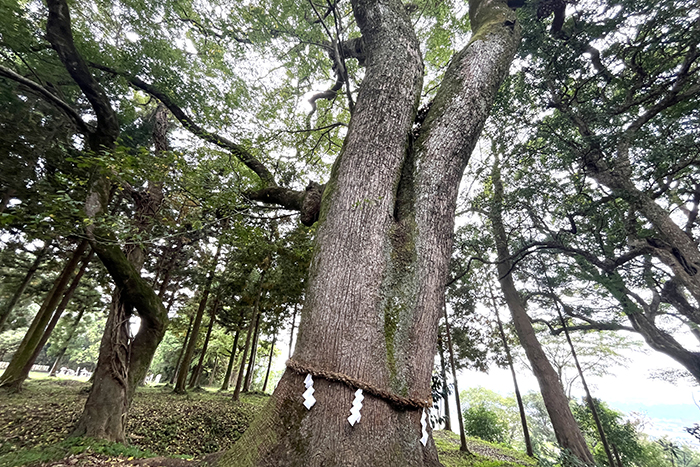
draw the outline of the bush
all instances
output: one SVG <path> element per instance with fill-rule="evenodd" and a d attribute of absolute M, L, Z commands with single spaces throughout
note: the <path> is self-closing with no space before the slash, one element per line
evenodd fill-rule
<path fill-rule="evenodd" d="M 470 436 L 477 437 L 486 441 L 492 442 L 505 443 L 509 437 L 507 436 L 508 428 L 506 422 L 502 421 L 494 411 L 490 410 L 483 405 L 478 405 L 466 409 L 463 414 L 465 433 Z"/>

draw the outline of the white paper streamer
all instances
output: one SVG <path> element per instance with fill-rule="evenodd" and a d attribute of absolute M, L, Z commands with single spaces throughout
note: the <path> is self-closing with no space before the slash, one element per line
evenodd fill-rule
<path fill-rule="evenodd" d="M 350 410 L 351 414 L 347 419 L 351 426 L 360 421 L 361 417 L 360 411 L 362 407 L 362 401 L 364 398 L 362 389 L 358 389 L 355 393 L 355 397 L 353 401 L 352 406 Z"/>
<path fill-rule="evenodd" d="M 307 375 L 304 381 L 305 387 L 308 389 L 303 393 L 304 401 L 303 405 L 309 410 L 310 410 L 312 406 L 316 403 L 316 399 L 312 396 L 315 391 L 313 387 L 313 380 L 311 374 L 307 374 Z"/>
<path fill-rule="evenodd" d="M 422 437 L 420 441 L 425 447 L 426 445 L 428 440 L 427 423 L 427 417 L 425 407 L 422 412 L 421 420 L 422 432 Z"/>

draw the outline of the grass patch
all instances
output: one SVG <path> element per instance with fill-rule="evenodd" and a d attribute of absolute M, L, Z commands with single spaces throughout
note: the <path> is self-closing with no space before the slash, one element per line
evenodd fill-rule
<path fill-rule="evenodd" d="M 0 455 L 0 467 L 15 467 L 45 463 L 67 458 L 75 457 L 75 455 L 86 453 L 96 454 L 100 457 L 124 459 L 129 459 L 149 457 L 155 457 L 155 453 L 142 450 L 134 446 L 126 446 L 120 443 L 110 443 L 105 441 L 86 438 L 72 438 L 50 445 L 41 445 L 36 447 L 18 450 Z"/>
<path fill-rule="evenodd" d="M 460 442 L 458 434 L 443 430 L 432 432 L 439 454 L 439 458 L 444 467 L 533 467 L 538 465 L 536 460 L 530 458 L 525 454 L 501 445 L 491 443 L 475 438 L 467 438 L 467 446 L 470 453 L 459 451 Z"/>

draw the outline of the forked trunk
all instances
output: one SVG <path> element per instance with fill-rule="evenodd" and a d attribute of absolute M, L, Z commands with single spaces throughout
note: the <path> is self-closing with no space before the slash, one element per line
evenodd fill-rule
<path fill-rule="evenodd" d="M 294 355 L 264 412 L 220 461 L 220 466 L 383 466 L 440 466 L 435 445 L 421 423 L 423 407 L 428 406 L 438 321 L 441 315 L 452 240 L 457 193 L 463 170 L 478 138 L 500 82 L 506 74 L 518 42 L 516 18 L 504 1 L 473 1 L 469 8 L 474 40 L 453 59 L 416 140 L 411 137 L 421 91 L 423 66 L 418 43 L 403 3 L 395 0 L 354 0 L 353 14 L 362 32 L 366 68 L 342 153 L 335 163 L 324 193 L 312 264 Z M 365 388 L 360 421 L 353 426 L 347 421 L 357 387 Z M 316 403 L 309 410 L 303 405 L 306 375 L 313 373 Z"/>

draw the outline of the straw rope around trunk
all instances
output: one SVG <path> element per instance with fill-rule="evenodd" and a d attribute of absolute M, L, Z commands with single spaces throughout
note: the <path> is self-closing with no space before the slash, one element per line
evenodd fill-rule
<path fill-rule="evenodd" d="M 361 389 L 365 392 L 384 400 L 399 409 L 420 409 L 432 407 L 432 397 L 427 400 L 415 398 L 402 397 L 393 393 L 376 387 L 370 384 L 351 377 L 341 373 L 317 369 L 303 364 L 290 358 L 285 365 L 290 369 L 301 374 L 310 374 L 314 377 L 319 377 L 330 381 L 341 382 L 355 389 Z"/>

